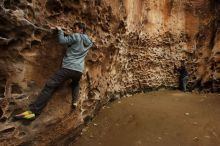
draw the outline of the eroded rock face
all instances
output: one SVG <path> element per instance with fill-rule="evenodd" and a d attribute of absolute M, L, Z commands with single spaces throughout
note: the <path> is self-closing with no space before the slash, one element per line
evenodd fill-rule
<path fill-rule="evenodd" d="M 174 64 L 179 65 L 181 60 L 185 60 L 190 74 L 190 86 L 197 82 L 204 90 L 215 91 L 219 91 L 220 67 L 219 63 L 220 59 L 219 38 L 219 8 L 220 2 L 217 0 L 166 0 L 162 1 L 144 0 L 66 0 L 4 0 L 0 2 L 0 51 L 0 126 L 1 144 L 27 144 L 38 145 L 39 143 L 50 144 L 60 139 L 80 125 L 94 116 L 97 110 L 104 104 L 113 99 L 119 98 L 126 95 L 141 91 L 156 89 L 161 87 L 170 88 L 176 88 L 178 85 L 178 75 L 174 71 Z M 88 33 L 95 42 L 95 46 L 92 47 L 86 59 L 86 66 L 84 74 L 81 80 L 81 86 L 79 106 L 75 111 L 71 112 L 70 106 L 71 100 L 71 91 L 68 83 L 57 92 L 49 103 L 40 117 L 27 126 L 23 123 L 15 122 L 12 121 L 12 115 L 27 108 L 28 104 L 34 100 L 47 79 L 52 75 L 55 70 L 59 68 L 65 51 L 56 41 L 56 35 L 52 29 L 55 26 L 64 26 L 66 30 L 71 32 L 71 26 L 76 20 L 85 22 L 88 26 Z"/>

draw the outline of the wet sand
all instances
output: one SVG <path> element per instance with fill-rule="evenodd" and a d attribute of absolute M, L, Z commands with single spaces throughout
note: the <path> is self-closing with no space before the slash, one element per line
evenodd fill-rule
<path fill-rule="evenodd" d="M 83 130 L 81 138 L 80 136 L 75 143 L 69 143 L 70 146 L 220 146 L 220 95 L 216 94 L 185 93 L 178 91 L 159 91 L 157 92 L 152 92 L 144 94 L 139 94 L 134 96 L 123 98 L 112 103 L 104 107 L 89 125 L 88 127 Z"/>

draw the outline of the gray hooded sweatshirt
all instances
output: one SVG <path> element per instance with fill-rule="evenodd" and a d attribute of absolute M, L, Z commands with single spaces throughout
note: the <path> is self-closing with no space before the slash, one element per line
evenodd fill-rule
<path fill-rule="evenodd" d="M 68 46 L 64 58 L 63 57 L 62 67 L 65 68 L 81 72 L 83 72 L 84 68 L 84 61 L 85 57 L 87 54 L 90 47 L 92 47 L 93 44 L 86 34 L 76 33 L 66 36 L 64 36 L 64 32 L 61 30 L 59 30 L 58 33 L 58 41 L 60 44 Z"/>

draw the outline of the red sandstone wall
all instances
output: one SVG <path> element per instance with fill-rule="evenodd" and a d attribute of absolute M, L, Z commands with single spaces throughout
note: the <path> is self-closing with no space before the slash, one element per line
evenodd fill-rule
<path fill-rule="evenodd" d="M 170 88 L 174 88 L 178 86 L 178 76 L 174 71 L 174 64 L 179 65 L 181 60 L 185 60 L 190 74 L 190 86 L 197 81 L 201 81 L 200 85 L 204 90 L 213 91 L 219 91 L 219 80 L 220 76 L 219 55 L 219 1 L 210 0 L 165 0 L 161 1 L 147 0 L 113 0 L 109 1 L 93 0 L 42 0 L 38 1 L 32 0 L 4 0 L 0 2 L 0 76 L 0 126 L 1 144 L 38 144 L 43 142 L 45 145 L 58 139 L 74 129 L 94 115 L 101 105 L 113 99 L 144 90 L 155 89 L 162 87 Z M 79 107 L 74 111 L 69 114 L 70 110 L 71 92 L 68 83 L 56 93 L 46 108 L 41 116 L 28 126 L 23 125 L 18 122 L 12 122 L 11 116 L 15 113 L 24 110 L 30 102 L 34 100 L 46 81 L 60 65 L 65 50 L 56 42 L 56 35 L 50 29 L 55 26 L 64 26 L 71 32 L 71 25 L 76 19 L 85 22 L 91 30 L 87 32 L 95 42 L 96 46 L 91 49 L 86 60 L 86 68 L 81 81 L 81 89 Z"/>

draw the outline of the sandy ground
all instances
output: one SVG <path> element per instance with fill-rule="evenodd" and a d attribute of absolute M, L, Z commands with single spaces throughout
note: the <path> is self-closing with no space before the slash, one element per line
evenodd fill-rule
<path fill-rule="evenodd" d="M 159 91 L 157 92 L 152 92 L 145 94 L 140 94 L 118 100 L 103 108 L 88 127 L 82 131 L 82 136 L 74 143 L 69 143 L 70 146 L 220 146 L 220 95 L 216 94 L 185 93 L 178 91 Z"/>

